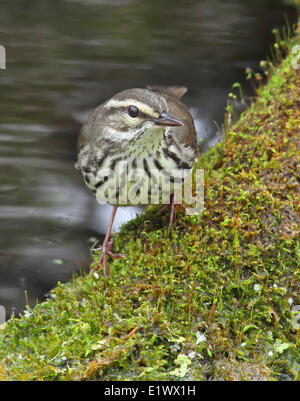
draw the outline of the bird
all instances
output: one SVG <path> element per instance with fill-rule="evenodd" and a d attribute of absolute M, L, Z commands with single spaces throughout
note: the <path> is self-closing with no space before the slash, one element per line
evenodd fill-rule
<path fill-rule="evenodd" d="M 197 137 L 193 119 L 188 109 L 180 100 L 187 91 L 187 87 L 175 85 L 173 86 L 148 86 L 144 88 L 135 88 L 123 90 L 101 104 L 92 111 L 80 130 L 78 142 L 78 156 L 75 167 L 82 172 L 84 182 L 95 195 L 99 203 L 107 203 L 112 205 L 113 209 L 102 248 L 101 256 L 98 263 L 92 271 L 97 271 L 102 265 L 104 276 L 108 278 L 108 268 L 107 257 L 120 258 L 126 255 L 112 253 L 113 244 L 109 241 L 114 220 L 118 207 L 140 204 L 158 203 L 170 206 L 169 233 L 173 223 L 174 209 L 174 188 L 176 184 L 181 185 L 192 170 L 197 155 Z M 171 185 L 165 191 L 163 183 L 168 181 Z"/>

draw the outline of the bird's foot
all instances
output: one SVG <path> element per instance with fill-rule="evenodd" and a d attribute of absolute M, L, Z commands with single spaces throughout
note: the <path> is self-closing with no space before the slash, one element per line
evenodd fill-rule
<path fill-rule="evenodd" d="M 103 243 L 102 248 L 102 253 L 99 260 L 98 264 L 91 270 L 90 274 L 91 274 L 100 269 L 100 268 L 102 264 L 104 276 L 107 278 L 108 277 L 108 273 L 107 258 L 109 255 L 112 259 L 116 259 L 125 257 L 125 255 L 121 253 L 116 254 L 112 252 L 113 245 L 113 242 Z"/>

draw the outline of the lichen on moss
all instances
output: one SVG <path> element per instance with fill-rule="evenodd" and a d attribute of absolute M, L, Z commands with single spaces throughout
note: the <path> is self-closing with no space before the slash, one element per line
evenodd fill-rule
<path fill-rule="evenodd" d="M 292 306 L 299 305 L 299 134 L 300 118 L 299 114 L 300 82 L 299 71 L 291 67 L 292 55 L 290 51 L 279 67 L 274 68 L 267 84 L 259 89 L 257 99 L 241 116 L 237 123 L 227 127 L 226 139 L 198 159 L 196 167 L 205 169 L 205 207 L 201 216 L 187 216 L 182 210 L 176 211 L 175 224 L 169 237 L 167 233 L 168 211 L 157 218 L 158 207 L 149 207 L 145 213 L 124 226 L 114 239 L 115 250 L 126 254 L 126 258 L 112 261 L 110 265 L 110 277 L 106 280 L 101 273 L 88 276 L 83 274 L 64 284 L 59 283 L 52 293 L 51 298 L 33 308 L 28 308 L 20 318 L 12 317 L 0 330 L 0 378 L 4 380 L 84 380 L 88 379 L 111 380 L 242 380 L 299 379 L 299 339 Z M 287 48 L 300 39 L 297 34 Z M 94 253 L 95 262 L 100 254 Z"/>

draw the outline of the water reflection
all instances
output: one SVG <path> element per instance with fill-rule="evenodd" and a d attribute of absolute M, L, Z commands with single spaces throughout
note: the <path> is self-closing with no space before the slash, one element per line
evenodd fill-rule
<path fill-rule="evenodd" d="M 31 305 L 59 281 L 67 280 L 74 271 L 87 265 L 89 258 L 88 244 L 91 237 L 99 238 L 105 229 L 108 213 L 106 208 L 97 206 L 93 195 L 88 192 L 73 165 L 76 157 L 76 142 L 79 129 L 87 113 L 98 104 L 118 91 L 130 87 L 144 87 L 148 84 L 183 84 L 190 88 L 185 100 L 195 117 L 199 137 L 205 139 L 205 149 L 216 142 L 214 120 L 221 122 L 227 94 L 233 82 L 244 80 L 244 67 L 257 67 L 258 61 L 268 53 L 272 28 L 283 23 L 283 13 L 286 12 L 291 20 L 295 19 L 295 9 L 279 1 L 216 1 L 148 1 L 144 0 L 112 1 L 63 0 L 52 2 L 31 1 L 29 7 L 26 2 L 2 0 L 1 4 L 0 25 L 0 44 L 5 46 L 7 55 L 7 70 L 0 70 L 0 212 L 0 304 L 6 305 L 8 315 L 14 307 L 19 312 L 25 304 L 25 289 Z M 124 219 L 133 217 L 138 210 L 120 209 L 116 226 Z"/>

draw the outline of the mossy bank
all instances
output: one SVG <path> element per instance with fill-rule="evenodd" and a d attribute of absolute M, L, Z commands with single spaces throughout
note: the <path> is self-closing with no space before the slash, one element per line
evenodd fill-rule
<path fill-rule="evenodd" d="M 115 251 L 125 253 L 127 258 L 110 262 L 110 279 L 105 279 L 102 274 L 76 277 L 72 282 L 57 285 L 50 299 L 25 312 L 20 318 L 12 318 L 0 328 L 0 379 L 5 380 L 80 380 L 89 379 L 112 380 L 236 380 L 266 380 L 299 379 L 299 336 L 299 321 L 295 312 L 300 304 L 299 293 L 299 146 L 299 129 L 300 69 L 292 68 L 292 45 L 299 42 L 299 34 L 285 46 L 290 49 L 279 67 L 269 69 L 270 78 L 267 84 L 259 89 L 257 99 L 235 124 L 228 127 L 226 139 L 201 157 L 196 167 L 205 169 L 205 207 L 201 216 L 185 216 L 181 210 L 176 211 L 175 225 L 169 237 L 167 233 L 168 212 L 157 218 L 158 207 L 151 207 L 141 216 L 127 224 L 115 238 Z"/>

